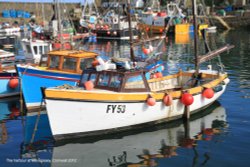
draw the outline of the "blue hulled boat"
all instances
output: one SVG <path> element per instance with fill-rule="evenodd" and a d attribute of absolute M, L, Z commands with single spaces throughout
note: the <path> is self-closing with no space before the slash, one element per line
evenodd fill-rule
<path fill-rule="evenodd" d="M 97 55 L 96 53 L 92 52 L 84 51 L 62 50 L 60 51 L 52 51 L 47 54 L 46 57 L 42 57 L 42 60 L 40 64 L 36 66 L 26 65 L 22 65 L 20 64 L 16 65 L 16 69 L 20 78 L 21 82 L 21 90 L 22 90 L 25 103 L 27 110 L 34 109 L 40 107 L 42 100 L 42 95 L 40 89 L 41 87 L 45 87 L 56 86 L 64 84 L 72 85 L 76 85 L 80 79 L 80 75 L 83 69 L 91 67 L 92 63 Z"/>

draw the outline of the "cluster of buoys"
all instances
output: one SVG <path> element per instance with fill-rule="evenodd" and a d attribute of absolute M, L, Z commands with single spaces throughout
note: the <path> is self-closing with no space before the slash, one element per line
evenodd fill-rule
<path fill-rule="evenodd" d="M 151 73 L 150 77 L 151 79 L 158 78 L 162 78 L 163 76 L 163 74 L 162 73 L 157 71 L 158 72 L 152 73 Z"/>
<path fill-rule="evenodd" d="M 11 78 L 8 83 L 9 87 L 13 89 L 17 88 L 19 84 L 19 82 L 18 78 Z"/>
<path fill-rule="evenodd" d="M 185 93 L 182 93 L 180 101 L 182 101 L 180 102 L 186 106 L 189 106 L 193 104 L 194 100 L 194 99 L 193 95 L 187 92 L 183 92 Z M 202 93 L 202 96 L 205 98 L 210 99 L 214 96 L 214 92 L 212 88 L 205 88 Z M 163 98 L 163 103 L 167 106 L 171 106 L 173 102 L 173 99 L 171 95 L 170 94 L 166 94 Z M 147 99 L 147 102 L 148 106 L 154 106 L 156 104 L 156 100 L 151 96 L 150 95 Z"/>
<path fill-rule="evenodd" d="M 63 46 L 62 44 L 58 42 L 54 42 L 52 45 L 53 48 L 56 49 L 61 49 L 62 48 L 68 50 L 72 49 L 72 47 L 70 43 L 68 42 L 63 43 Z"/>

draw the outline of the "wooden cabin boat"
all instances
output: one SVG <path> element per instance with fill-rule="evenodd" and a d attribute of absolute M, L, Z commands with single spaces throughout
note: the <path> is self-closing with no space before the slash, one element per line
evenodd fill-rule
<path fill-rule="evenodd" d="M 207 70 L 200 71 L 199 78 L 193 78 L 195 71 L 181 72 L 175 74 L 150 80 L 146 80 L 145 75 L 145 71 L 135 69 L 131 71 L 121 70 L 106 70 L 102 71 L 86 70 L 82 73 L 81 85 L 85 85 L 85 87 L 81 86 L 77 87 L 67 87 L 61 86 L 53 88 L 48 88 L 44 90 L 47 111 L 53 136 L 57 139 L 82 135 L 93 135 L 112 132 L 127 129 L 143 124 L 152 124 L 176 119 L 182 117 L 186 111 L 186 108 L 189 108 L 190 113 L 194 113 L 201 109 L 210 105 L 223 94 L 229 81 L 226 73 L 222 73 L 217 71 Z M 211 90 L 211 96 L 207 97 L 206 92 Z M 200 84 L 193 84 L 195 79 Z M 93 82 L 94 88 L 91 88 Z"/>
<path fill-rule="evenodd" d="M 23 96 L 24 96 L 24 100 L 27 108 L 29 110 L 33 108 L 39 107 L 42 100 L 42 96 L 41 94 L 40 87 L 45 87 L 54 86 L 67 83 L 74 86 L 78 80 L 79 81 L 83 69 L 91 67 L 92 63 L 98 54 L 96 53 L 83 50 L 62 50 L 60 51 L 52 51 L 46 54 L 42 59 L 40 64 L 35 66 L 29 65 L 30 64 L 24 65 L 20 64 L 16 65 L 16 67 L 18 74 L 21 79 Z"/>
<path fill-rule="evenodd" d="M 160 75 L 156 78 L 147 80 L 145 76 L 146 70 L 134 64 L 132 69 L 121 68 L 116 68 L 116 64 L 112 64 L 111 68 L 101 68 L 87 69 L 83 71 L 79 85 L 75 87 L 67 85 L 43 89 L 42 91 L 45 99 L 47 111 L 53 136 L 57 140 L 82 136 L 99 135 L 118 132 L 150 124 L 153 125 L 163 122 L 174 120 L 186 116 L 188 119 L 190 115 L 207 107 L 217 100 L 224 92 L 229 82 L 227 73 L 220 69 L 214 70 L 211 68 L 204 70 L 199 69 L 199 64 L 211 59 L 223 52 L 232 48 L 234 46 L 225 46 L 214 51 L 210 51 L 206 54 L 202 56 L 198 56 L 197 49 L 197 37 L 198 31 L 196 23 L 196 12 L 194 12 L 195 60 L 195 70 L 188 71 L 184 72 L 180 71 L 175 74 L 164 76 Z M 132 54 L 130 59 L 133 60 Z"/>

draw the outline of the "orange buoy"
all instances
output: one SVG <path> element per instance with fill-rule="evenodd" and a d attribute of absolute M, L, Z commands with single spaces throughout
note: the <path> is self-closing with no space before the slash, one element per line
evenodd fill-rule
<path fill-rule="evenodd" d="M 192 104 L 194 100 L 193 96 L 191 94 L 187 93 L 183 93 L 181 97 L 181 102 L 186 106 L 188 106 Z"/>
<path fill-rule="evenodd" d="M 202 92 L 202 96 L 206 98 L 210 99 L 214 96 L 214 92 L 212 88 L 207 88 Z"/>
<path fill-rule="evenodd" d="M 163 99 L 163 103 L 167 106 L 168 106 L 172 105 L 173 101 L 173 99 L 171 95 L 170 94 L 166 94 Z"/>
<path fill-rule="evenodd" d="M 150 29 L 151 28 L 146 27 L 146 28 L 147 33 Z"/>
<path fill-rule="evenodd" d="M 156 74 L 155 72 L 156 78 L 160 78 L 163 77 L 162 73 L 161 72 L 157 72 Z"/>
<path fill-rule="evenodd" d="M 12 78 L 10 79 L 8 84 L 10 88 L 14 89 L 18 87 L 19 83 L 18 79 L 16 78 Z"/>
<path fill-rule="evenodd" d="M 157 103 L 156 102 L 155 98 L 151 97 L 150 96 L 147 100 L 147 105 L 149 106 L 153 106 Z"/>
<path fill-rule="evenodd" d="M 150 49 L 144 48 L 143 49 L 143 53 L 145 54 L 149 54 L 150 53 Z"/>
<path fill-rule="evenodd" d="M 84 84 L 86 90 L 92 90 L 94 87 L 94 85 L 92 81 L 86 81 Z"/>

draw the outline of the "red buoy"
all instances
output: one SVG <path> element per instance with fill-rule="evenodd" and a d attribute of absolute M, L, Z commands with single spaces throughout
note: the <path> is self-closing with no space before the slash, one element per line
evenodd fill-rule
<path fill-rule="evenodd" d="M 192 104 L 194 100 L 193 96 L 191 94 L 187 93 L 183 93 L 181 97 L 181 102 L 186 106 L 188 106 Z"/>
<path fill-rule="evenodd" d="M 171 95 L 168 94 L 164 96 L 163 101 L 166 106 L 168 106 L 172 105 L 173 99 Z"/>
<path fill-rule="evenodd" d="M 94 87 L 94 85 L 92 81 L 86 81 L 84 84 L 86 90 L 92 90 Z"/>
<path fill-rule="evenodd" d="M 17 78 L 13 78 L 11 79 L 10 79 L 8 84 L 10 88 L 14 89 L 18 87 L 19 83 L 18 79 Z"/>
<path fill-rule="evenodd" d="M 214 96 L 214 92 L 213 89 L 209 88 L 207 88 L 202 92 L 202 96 L 206 98 L 210 99 Z"/>
<path fill-rule="evenodd" d="M 156 102 L 155 98 L 151 97 L 150 96 L 147 100 L 147 105 L 149 106 L 153 106 L 157 103 Z"/>

